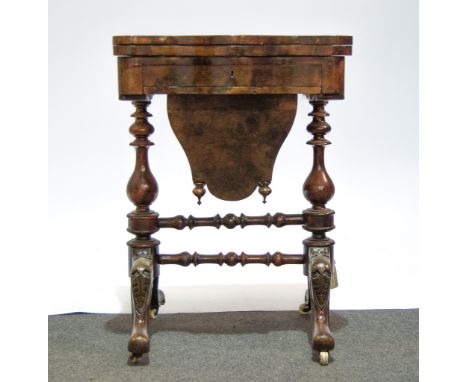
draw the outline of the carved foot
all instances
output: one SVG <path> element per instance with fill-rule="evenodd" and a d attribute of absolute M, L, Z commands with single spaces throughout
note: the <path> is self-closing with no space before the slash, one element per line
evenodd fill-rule
<path fill-rule="evenodd" d="M 334 348 L 335 342 L 329 329 L 329 300 L 332 266 L 329 257 L 323 254 L 323 248 L 319 255 L 312 256 L 310 259 L 310 275 L 309 275 L 313 293 L 314 312 L 313 349 L 319 351 L 320 355 L 320 364 L 324 365 L 328 364 L 328 352 Z"/>
<path fill-rule="evenodd" d="M 131 271 L 132 300 L 133 314 L 133 322 L 132 331 L 128 345 L 128 350 L 135 359 L 140 358 L 143 353 L 148 353 L 150 349 L 150 342 L 148 334 L 148 317 L 153 278 L 153 265 L 150 259 L 143 257 L 138 257 L 133 263 Z"/>
<path fill-rule="evenodd" d="M 333 337 L 329 329 L 328 322 L 328 312 L 323 311 L 319 312 L 316 311 L 315 314 L 314 326 L 313 335 L 313 349 L 319 351 L 319 352 L 332 350 L 334 348 L 335 342 Z"/>
<path fill-rule="evenodd" d="M 143 353 L 148 353 L 150 349 L 149 337 L 146 330 L 138 330 L 138 327 L 133 329 L 129 340 L 128 347 L 128 351 L 137 357 L 141 357 Z"/>

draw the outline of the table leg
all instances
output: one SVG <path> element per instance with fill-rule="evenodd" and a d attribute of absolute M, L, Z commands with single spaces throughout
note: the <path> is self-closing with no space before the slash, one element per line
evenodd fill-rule
<path fill-rule="evenodd" d="M 127 186 L 127 195 L 136 207 L 134 211 L 128 214 L 128 231 L 134 234 L 135 238 L 128 242 L 129 250 L 133 321 L 131 337 L 128 344 L 131 360 L 136 361 L 145 353 L 149 353 L 150 345 L 148 330 L 148 322 L 150 317 L 155 315 L 155 311 L 159 307 L 157 290 L 159 271 L 159 266 L 156 259 L 160 242 L 150 236 L 157 231 L 156 220 L 158 214 L 149 209 L 151 204 L 156 198 L 158 193 L 158 185 L 150 169 L 148 161 L 148 147 L 153 144 L 147 137 L 154 132 L 154 127 L 147 121 L 151 114 L 146 110 L 151 101 L 147 100 L 133 101 L 136 111 L 132 115 L 135 119 L 129 130 L 135 138 L 131 145 L 135 147 L 136 153 L 135 167 Z"/>
<path fill-rule="evenodd" d="M 331 279 L 334 271 L 332 266 L 333 262 L 333 249 L 334 241 L 326 236 L 326 232 L 334 228 L 333 219 L 334 211 L 325 207 L 326 203 L 331 199 L 334 193 L 334 185 L 326 170 L 324 160 L 324 148 L 331 142 L 323 137 L 332 129 L 325 119 L 328 114 L 325 110 L 326 101 L 315 98 L 309 100 L 314 109 L 310 114 L 313 118 L 312 122 L 307 126 L 307 130 L 313 134 L 313 138 L 306 143 L 313 145 L 314 153 L 314 160 L 312 169 L 303 186 L 303 192 L 306 199 L 311 202 L 312 207 L 303 211 L 305 223 L 303 228 L 313 234 L 303 241 L 306 258 L 304 273 L 308 276 L 308 289 L 306 297 L 306 304 L 301 305 L 300 312 L 314 309 L 313 349 L 319 351 L 320 359 L 320 364 L 324 365 L 328 364 L 328 352 L 334 348 L 334 340 L 330 332 L 328 323 L 329 319 L 329 300 Z"/>

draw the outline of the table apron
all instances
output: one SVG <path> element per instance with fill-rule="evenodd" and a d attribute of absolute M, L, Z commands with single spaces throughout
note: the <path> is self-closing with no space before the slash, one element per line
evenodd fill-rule
<path fill-rule="evenodd" d="M 119 91 L 120 99 L 143 99 L 154 94 L 297 94 L 322 95 L 330 99 L 342 99 L 344 95 L 344 57 L 244 57 L 240 58 L 220 57 L 207 58 L 193 57 L 119 57 Z"/>

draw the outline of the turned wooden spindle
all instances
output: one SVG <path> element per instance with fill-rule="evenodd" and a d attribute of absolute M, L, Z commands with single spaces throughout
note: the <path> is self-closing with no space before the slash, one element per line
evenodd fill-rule
<path fill-rule="evenodd" d="M 157 198 L 158 190 L 158 185 L 150 169 L 148 161 L 148 147 L 154 144 L 147 137 L 154 132 L 154 128 L 149 122 L 147 118 L 153 116 L 146 110 L 151 101 L 133 101 L 136 110 L 131 116 L 135 118 L 135 122 L 130 126 L 129 131 L 136 138 L 130 145 L 136 147 L 136 159 L 134 171 L 129 180 L 127 187 L 127 194 L 130 200 L 137 206 L 137 210 L 143 212 L 148 211 L 151 204 Z"/>
<path fill-rule="evenodd" d="M 192 264 L 196 266 L 200 264 L 217 264 L 221 266 L 225 264 L 229 266 L 234 266 L 238 264 L 244 266 L 247 264 L 263 264 L 268 266 L 271 264 L 278 266 L 293 264 L 304 264 L 305 260 L 305 256 L 301 254 L 285 254 L 280 252 L 276 252 L 272 254 L 268 252 L 264 254 L 247 254 L 243 252 L 240 254 L 233 252 L 229 252 L 225 254 L 221 253 L 211 255 L 209 254 L 200 254 L 196 252 L 192 254 L 188 252 L 183 252 L 176 254 L 158 254 L 158 262 L 161 264 L 175 264 L 185 266 Z"/>
<path fill-rule="evenodd" d="M 128 231 L 137 236 L 128 242 L 129 250 L 130 270 L 132 297 L 133 325 L 128 347 L 132 359 L 137 360 L 144 353 L 149 352 L 150 344 L 148 332 L 148 318 L 154 315 L 159 305 L 158 300 L 157 288 L 159 271 L 159 265 L 156 260 L 159 242 L 150 235 L 157 231 L 157 214 L 149 208 L 158 196 L 158 185 L 155 178 L 151 172 L 148 160 L 148 147 L 154 144 L 147 137 L 154 132 L 154 128 L 147 119 L 152 115 L 146 110 L 151 101 L 139 100 L 132 102 L 136 109 L 132 116 L 136 119 L 128 131 L 136 138 L 130 145 L 135 147 L 136 153 L 135 167 L 127 185 L 127 195 L 137 209 L 127 215 L 129 220 Z"/>
<path fill-rule="evenodd" d="M 310 101 L 314 108 L 309 115 L 313 116 L 312 122 L 307 126 L 307 130 L 313 135 L 313 139 L 307 142 L 307 144 L 313 145 L 314 155 L 314 160 L 312 169 L 304 184 L 303 191 L 306 198 L 312 205 L 314 209 L 324 209 L 326 204 L 333 196 L 335 191 L 333 182 L 326 170 L 324 160 L 324 154 L 325 146 L 332 143 L 323 137 L 331 130 L 330 125 L 325 121 L 325 117 L 329 115 L 325 110 L 326 101 Z"/>
<path fill-rule="evenodd" d="M 229 229 L 232 229 L 238 226 L 242 228 L 252 225 L 263 225 L 269 228 L 273 225 L 279 228 L 288 225 L 299 225 L 304 223 L 304 219 L 302 214 L 289 214 L 277 213 L 273 215 L 269 213 L 261 216 L 247 216 L 243 214 L 239 216 L 230 213 L 222 217 L 218 214 L 212 217 L 195 217 L 190 214 L 187 218 L 182 215 L 178 215 L 173 217 L 163 218 L 157 218 L 157 224 L 158 228 L 173 228 L 179 230 L 181 230 L 187 227 L 191 229 L 198 227 L 205 227 L 210 226 L 218 229 L 223 226 Z"/>
<path fill-rule="evenodd" d="M 303 186 L 303 192 L 306 199 L 311 203 L 312 207 L 303 211 L 305 223 L 302 227 L 313 235 L 303 241 L 305 254 L 307 257 L 304 272 L 308 277 L 308 289 L 306 299 L 306 303 L 301 306 L 301 311 L 305 312 L 311 309 L 311 303 L 313 303 L 314 312 L 313 349 L 320 351 L 320 364 L 328 364 L 328 352 L 334 348 L 334 340 L 328 327 L 329 313 L 329 300 L 331 279 L 333 271 L 333 241 L 326 236 L 326 232 L 334 228 L 333 219 L 334 211 L 326 207 L 326 203 L 333 197 L 335 189 L 333 182 L 326 170 L 324 156 L 325 146 L 331 143 L 324 137 L 331 129 L 325 118 L 328 114 L 325 110 L 326 100 L 310 99 L 313 110 L 309 115 L 313 117 L 312 122 L 306 128 L 314 137 L 306 143 L 313 145 L 314 157 L 312 169 Z"/>

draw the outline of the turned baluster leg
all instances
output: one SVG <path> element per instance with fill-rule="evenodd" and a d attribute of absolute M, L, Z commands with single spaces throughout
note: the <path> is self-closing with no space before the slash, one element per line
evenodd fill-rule
<path fill-rule="evenodd" d="M 328 352 L 334 348 L 334 340 L 329 329 L 329 306 L 330 286 L 333 273 L 333 247 L 334 241 L 326 236 L 326 232 L 334 229 L 333 220 L 334 211 L 325 207 L 326 203 L 331 199 L 334 193 L 334 185 L 326 170 L 324 160 L 324 149 L 330 142 L 324 137 L 331 129 L 325 118 L 328 114 L 325 110 L 326 101 L 312 98 L 310 102 L 314 109 L 310 114 L 313 118 L 312 122 L 307 126 L 307 130 L 313 135 L 313 139 L 306 143 L 313 145 L 314 155 L 313 167 L 303 186 L 303 192 L 306 199 L 311 203 L 312 207 L 303 211 L 305 223 L 303 228 L 313 234 L 303 241 L 305 254 L 307 259 L 304 272 L 308 277 L 309 285 L 305 304 L 300 307 L 303 312 L 314 308 L 313 348 L 320 353 L 320 363 L 324 365 L 328 364 Z"/>
<path fill-rule="evenodd" d="M 154 128 L 147 120 L 151 115 L 146 109 L 150 102 L 146 100 L 133 101 L 136 111 L 132 115 L 135 119 L 129 130 L 135 138 L 131 145 L 135 147 L 136 153 L 136 160 L 135 167 L 127 186 L 127 195 L 136 207 L 134 211 L 128 214 L 129 226 L 128 231 L 137 236 L 128 242 L 129 250 L 133 322 L 131 335 L 129 340 L 128 347 L 132 361 L 136 361 L 145 353 L 149 353 L 150 343 L 148 332 L 148 321 L 153 309 L 158 306 L 157 298 L 153 296 L 153 286 L 157 297 L 157 284 L 159 272 L 159 266 L 156 260 L 159 242 L 150 235 L 157 231 L 156 221 L 157 215 L 154 211 L 150 210 L 151 203 L 156 199 L 158 192 L 158 185 L 150 169 L 148 161 L 148 147 L 153 144 L 147 137 L 154 132 Z"/>

